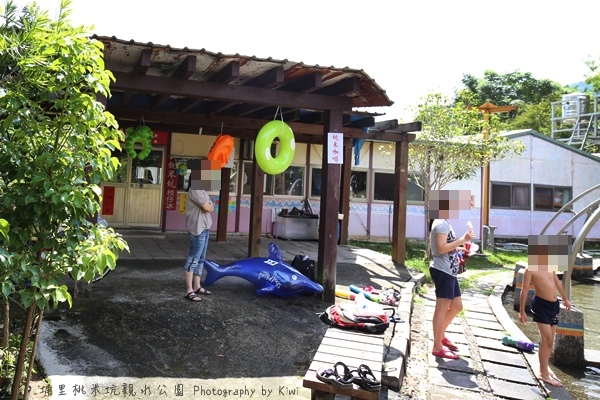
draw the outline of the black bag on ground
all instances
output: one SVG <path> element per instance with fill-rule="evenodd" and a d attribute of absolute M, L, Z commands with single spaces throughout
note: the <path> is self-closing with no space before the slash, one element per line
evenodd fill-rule
<path fill-rule="evenodd" d="M 317 283 L 316 268 L 316 262 L 305 255 L 296 255 L 292 261 L 290 265 L 312 281 Z"/>

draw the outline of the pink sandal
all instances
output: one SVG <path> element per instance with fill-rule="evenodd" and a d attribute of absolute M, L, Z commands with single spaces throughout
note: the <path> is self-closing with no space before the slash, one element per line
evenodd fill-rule
<path fill-rule="evenodd" d="M 452 351 L 456 351 L 460 349 L 453 343 L 453 342 L 446 338 L 444 338 L 441 343 L 445 346 L 450 350 Z"/>
<path fill-rule="evenodd" d="M 452 353 L 452 352 L 445 348 L 441 350 L 436 352 L 437 351 L 432 351 L 432 355 L 436 356 L 434 357 L 439 357 L 444 358 L 456 360 L 456 359 L 460 359 L 460 356 L 456 354 Z"/>

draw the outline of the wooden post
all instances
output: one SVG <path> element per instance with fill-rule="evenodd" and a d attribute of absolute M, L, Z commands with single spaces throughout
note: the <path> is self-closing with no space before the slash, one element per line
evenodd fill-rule
<path fill-rule="evenodd" d="M 342 135 L 342 122 L 343 116 L 342 111 L 330 110 L 325 113 L 325 118 L 323 142 L 322 181 L 321 204 L 319 220 L 319 240 L 317 268 L 319 281 L 324 289 L 322 296 L 323 301 L 334 303 L 335 299 L 337 264 L 337 247 L 338 215 L 340 196 L 340 164 L 328 164 L 327 155 L 330 149 L 327 138 L 329 132 L 338 132 Z"/>
<path fill-rule="evenodd" d="M 406 239 L 407 207 L 408 169 L 408 157 L 409 143 L 415 138 L 415 134 L 405 134 L 405 140 L 396 143 L 395 152 L 395 187 L 393 205 L 394 205 L 393 218 L 392 251 L 392 261 L 399 264 L 404 265 L 406 258 Z"/>
<path fill-rule="evenodd" d="M 343 215 L 343 219 L 339 222 L 340 226 L 339 239 L 339 244 L 344 245 L 348 245 L 348 230 L 350 206 L 350 184 L 352 160 L 352 139 L 344 139 L 343 143 L 344 145 L 344 163 L 341 172 L 341 181 L 340 202 L 339 213 Z"/>
<path fill-rule="evenodd" d="M 253 169 L 252 173 L 251 196 L 250 218 L 249 235 L 248 257 L 260 257 L 262 234 L 261 230 L 262 228 L 263 192 L 264 173 L 257 163 L 255 157 L 252 164 Z"/>
<path fill-rule="evenodd" d="M 227 232 L 227 227 L 228 209 L 230 181 L 231 168 L 221 168 L 221 184 L 219 205 L 218 218 L 217 233 L 216 242 L 226 242 Z"/>

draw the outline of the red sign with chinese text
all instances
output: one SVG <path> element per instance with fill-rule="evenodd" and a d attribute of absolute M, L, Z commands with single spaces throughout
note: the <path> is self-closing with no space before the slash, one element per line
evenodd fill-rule
<path fill-rule="evenodd" d="M 176 162 L 174 158 L 168 158 L 166 172 L 165 186 L 164 193 L 164 210 L 176 210 L 177 196 L 178 178 L 177 171 Z"/>
<path fill-rule="evenodd" d="M 114 211 L 114 205 L 115 197 L 114 199 L 115 191 L 115 187 L 109 186 L 104 186 L 103 190 L 102 205 L 102 215 L 113 215 Z"/>

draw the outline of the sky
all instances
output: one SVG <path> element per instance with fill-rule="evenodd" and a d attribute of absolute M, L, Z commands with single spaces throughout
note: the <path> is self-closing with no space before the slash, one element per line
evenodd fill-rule
<path fill-rule="evenodd" d="M 300 0 L 224 0 L 220 1 L 190 0 L 150 1 L 146 0 L 71 0 L 71 24 L 89 26 L 89 33 L 180 48 L 203 49 L 208 51 L 293 61 L 312 65 L 359 68 L 376 81 L 394 103 L 392 107 L 379 107 L 368 110 L 385 114 L 376 120 L 397 119 L 401 122 L 410 122 L 419 99 L 432 92 L 440 92 L 449 96 L 462 87 L 463 73 L 482 77 L 486 69 L 502 74 L 517 71 L 531 73 L 535 79 L 548 79 L 565 85 L 583 81 L 589 70 L 584 62 L 590 58 L 598 60 L 600 53 L 595 26 L 589 16 L 598 15 L 600 4 L 599 0 L 571 0 L 567 2 L 536 0 L 505 0 L 501 2 L 487 2 L 479 0 Z M 37 0 L 37 4 L 43 9 L 56 12 L 61 0 Z M 28 0 L 16 0 L 16 4 L 28 4 Z"/>

